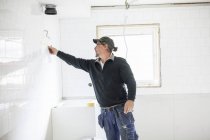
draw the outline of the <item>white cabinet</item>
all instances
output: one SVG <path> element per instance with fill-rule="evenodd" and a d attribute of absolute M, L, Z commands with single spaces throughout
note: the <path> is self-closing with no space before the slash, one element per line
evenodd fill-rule
<path fill-rule="evenodd" d="M 82 102 L 80 105 L 76 104 L 65 104 L 64 102 L 64 104 L 58 107 L 52 109 L 52 115 L 53 135 L 53 140 L 81 140 L 90 138 L 94 138 L 96 134 L 95 108 L 93 107 L 89 107 L 86 102 L 86 104 L 82 104 Z"/>

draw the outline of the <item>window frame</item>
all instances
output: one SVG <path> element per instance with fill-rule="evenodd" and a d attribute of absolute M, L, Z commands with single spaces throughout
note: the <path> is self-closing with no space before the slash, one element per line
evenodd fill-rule
<path fill-rule="evenodd" d="M 96 34 L 97 38 L 99 38 L 106 35 L 107 36 L 121 36 L 132 35 L 136 35 L 136 30 L 140 31 L 139 32 L 138 34 L 144 34 L 144 32 L 151 32 L 153 37 L 153 69 L 154 80 L 136 80 L 137 86 L 137 88 L 142 88 L 157 87 L 161 87 L 161 73 L 160 50 L 161 52 L 160 43 L 160 24 L 156 23 L 153 24 L 135 24 L 117 25 L 97 25 L 96 28 Z"/>

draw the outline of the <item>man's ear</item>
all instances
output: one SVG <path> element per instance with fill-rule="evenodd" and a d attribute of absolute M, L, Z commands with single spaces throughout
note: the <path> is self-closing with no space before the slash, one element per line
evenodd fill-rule
<path fill-rule="evenodd" d="M 108 49 L 108 45 L 107 44 L 103 45 L 107 48 L 105 49 Z"/>

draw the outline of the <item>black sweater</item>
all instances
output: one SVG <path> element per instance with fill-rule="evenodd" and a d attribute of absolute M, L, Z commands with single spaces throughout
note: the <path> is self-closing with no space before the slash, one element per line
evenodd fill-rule
<path fill-rule="evenodd" d="M 107 60 L 104 65 L 103 69 L 102 70 L 101 66 L 96 60 L 92 59 L 89 60 L 78 58 L 60 51 L 58 51 L 57 56 L 63 60 L 70 65 L 74 66 L 76 68 L 81 69 L 89 73 L 94 89 L 96 97 L 97 100 L 101 107 L 107 107 L 122 103 L 124 103 L 128 100 L 132 100 L 134 101 L 136 93 L 136 83 L 132 72 L 129 65 L 126 61 L 126 60 L 120 57 L 115 56 L 113 60 L 111 59 Z M 127 92 L 125 87 L 125 83 L 127 85 L 128 93 Z"/>

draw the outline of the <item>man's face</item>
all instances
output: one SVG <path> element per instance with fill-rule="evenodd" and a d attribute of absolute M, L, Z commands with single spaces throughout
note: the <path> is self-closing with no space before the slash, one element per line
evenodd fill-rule
<path fill-rule="evenodd" d="M 102 55 L 105 49 L 105 45 L 104 45 L 99 42 L 97 42 L 95 49 L 96 57 L 100 57 L 101 53 Z"/>

